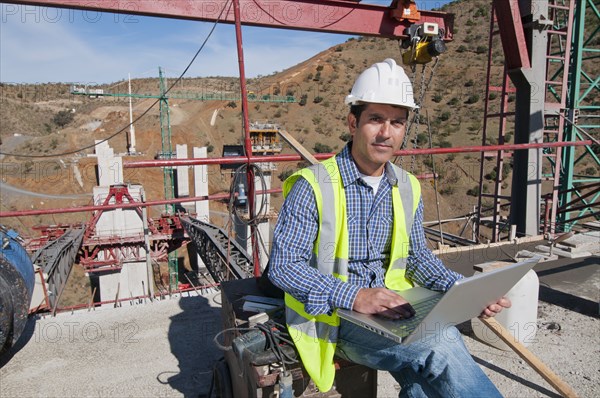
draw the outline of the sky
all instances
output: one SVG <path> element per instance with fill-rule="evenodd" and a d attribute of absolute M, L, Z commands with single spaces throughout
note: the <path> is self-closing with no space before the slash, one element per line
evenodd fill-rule
<path fill-rule="evenodd" d="M 32 83 L 63 82 L 83 84 L 105 84 L 126 79 L 129 73 L 133 78 L 156 77 L 160 65 L 169 77 L 176 77 L 184 70 L 213 27 L 213 23 L 95 12 L 19 5 L 0 3 L 0 83 Z M 345 35 L 243 26 L 242 31 L 246 76 L 250 78 L 280 71 L 297 64 L 332 46 L 345 42 L 350 37 Z M 234 25 L 218 24 L 205 47 L 187 73 L 186 77 L 225 76 L 239 76 Z M 420 9 L 438 7 L 448 1 L 416 1 Z M 370 4 L 389 5 L 392 0 L 368 0 Z"/>

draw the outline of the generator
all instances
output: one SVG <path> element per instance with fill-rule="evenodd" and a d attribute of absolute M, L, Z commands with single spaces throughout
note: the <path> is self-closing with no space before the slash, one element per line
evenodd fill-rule
<path fill-rule="evenodd" d="M 331 397 L 356 398 L 377 397 L 377 371 L 339 358 L 335 358 L 336 374 L 333 388 L 326 393 L 318 390 L 304 369 L 293 344 L 286 336 L 283 302 L 267 297 L 259 287 L 256 278 L 249 278 L 222 282 L 221 287 L 223 330 L 218 343 L 224 351 L 224 358 L 216 366 L 213 375 L 213 390 L 218 397 L 252 398 L 271 397 L 312 397 L 319 398 Z M 264 349 L 267 344 L 276 344 L 275 348 Z"/>

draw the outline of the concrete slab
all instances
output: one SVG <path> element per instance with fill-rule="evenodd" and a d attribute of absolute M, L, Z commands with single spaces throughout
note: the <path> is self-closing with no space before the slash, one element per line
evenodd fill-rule
<path fill-rule="evenodd" d="M 31 321 L 26 332 L 26 337 L 10 355 L 2 358 L 0 364 L 0 397 L 94 396 L 99 397 L 130 396 L 197 397 L 208 393 L 212 368 L 222 354 L 213 343 L 213 337 L 222 329 L 220 315 L 220 292 L 200 297 L 193 292 L 186 296 L 140 305 L 123 304 L 122 308 L 75 312 Z M 538 264 L 535 269 L 540 279 L 540 297 L 536 337 L 529 349 L 582 397 L 600 396 L 600 343 L 598 309 L 598 294 L 600 286 L 600 257 L 593 256 L 585 259 L 563 259 Z M 460 325 L 466 344 L 476 361 L 506 397 L 524 396 L 553 397 L 559 396 L 546 382 L 515 354 L 490 347 L 474 339 L 469 323 Z M 495 260 L 510 260 L 519 250 L 528 250 L 527 245 L 511 245 L 500 249 L 482 248 L 470 249 L 459 255 L 454 254 L 447 262 L 452 268 L 472 273 L 472 264 Z M 396 397 L 400 388 L 388 373 L 380 372 L 378 397 Z"/>
<path fill-rule="evenodd" d="M 183 297 L 132 306 L 124 302 L 122 308 L 68 313 L 31 321 L 27 328 L 28 336 L 19 342 L 20 350 L 2 358 L 0 364 L 0 397 L 76 397 L 84 396 L 107 397 L 166 397 L 197 396 L 208 392 L 213 367 L 221 354 L 212 341 L 215 334 L 221 330 L 220 309 L 220 293 L 198 298 L 195 292 Z"/>
<path fill-rule="evenodd" d="M 595 253 L 600 251 L 600 231 L 589 231 L 589 232 L 577 234 L 566 240 L 561 243 L 570 251 L 587 251 Z"/>

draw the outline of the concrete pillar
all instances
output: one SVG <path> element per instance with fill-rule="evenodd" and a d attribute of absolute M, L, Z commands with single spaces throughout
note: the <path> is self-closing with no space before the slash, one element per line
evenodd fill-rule
<path fill-rule="evenodd" d="M 122 157 L 114 155 L 113 149 L 109 146 L 107 141 L 100 143 L 96 140 L 95 152 L 98 160 L 98 164 L 97 169 L 98 173 L 98 186 L 108 186 L 123 183 L 123 172 Z"/>
<path fill-rule="evenodd" d="M 148 275 L 146 261 L 131 261 L 137 255 L 133 249 L 130 254 L 126 251 L 119 252 L 122 256 L 123 268 L 119 271 L 100 274 L 98 278 L 100 295 L 100 301 L 116 300 L 118 292 L 118 298 L 126 298 L 146 295 L 153 286 L 148 286 Z M 96 237 L 117 237 L 138 236 L 144 232 L 143 221 L 134 209 L 111 209 L 103 211 L 96 224 L 94 233 Z M 121 157 L 115 157 L 111 148 L 106 145 L 100 144 L 96 150 L 98 158 L 98 174 L 99 186 L 94 187 L 93 192 L 94 205 L 103 203 L 109 194 L 111 185 L 122 183 L 122 166 Z M 135 201 L 142 201 L 144 194 L 143 187 L 139 185 L 129 185 L 128 191 Z M 139 247 L 139 255 L 142 257 L 146 255 L 145 247 Z M 105 260 L 103 253 L 98 253 L 98 260 Z M 116 199 L 112 198 L 108 204 L 114 204 Z"/>
<path fill-rule="evenodd" d="M 123 299 L 147 295 L 148 290 L 147 283 L 147 270 L 145 262 L 131 262 L 123 264 L 123 268 L 119 271 L 111 273 L 104 273 L 99 275 L 100 297 L 100 301 L 111 301 L 117 299 Z"/>
<path fill-rule="evenodd" d="M 547 31 L 542 27 L 548 15 L 548 0 L 533 1 L 529 0 L 521 0 L 519 4 L 522 16 L 531 15 L 532 22 L 525 30 L 525 34 L 531 66 L 530 68 L 520 68 L 509 71 L 509 75 L 517 91 L 516 95 L 515 116 L 515 143 L 543 143 L 544 116 L 546 88 L 545 84 L 546 72 Z M 514 158 L 510 223 L 516 225 L 518 234 L 530 236 L 538 235 L 540 230 L 541 184 L 542 149 L 530 149 L 528 150 L 515 151 Z"/>
<path fill-rule="evenodd" d="M 193 170 L 194 172 L 194 184 L 195 196 L 206 196 L 209 194 L 208 185 L 208 167 L 205 165 L 195 165 Z M 195 210 L 198 219 L 204 222 L 210 222 L 209 209 L 209 201 L 197 201 L 195 204 Z M 207 158 L 207 147 L 193 147 L 193 158 Z"/>
<path fill-rule="evenodd" d="M 176 173 L 177 177 L 176 192 L 177 192 L 176 197 L 179 198 L 190 197 L 189 182 L 189 172 L 187 166 L 176 166 Z M 176 147 L 176 159 L 187 159 L 188 157 L 186 144 L 181 145 L 177 144 Z M 190 202 L 185 202 L 187 203 L 182 203 L 182 206 L 190 206 L 194 203 Z"/>
<path fill-rule="evenodd" d="M 206 196 L 209 194 L 208 185 L 208 174 L 206 165 L 195 165 L 193 169 L 194 175 L 194 188 L 195 196 Z M 195 201 L 195 210 L 197 219 L 203 222 L 210 223 L 209 205 L 209 201 L 205 200 L 206 201 Z M 207 147 L 193 147 L 193 158 L 207 158 Z M 198 270 L 206 269 L 206 265 L 202 260 L 199 254 L 196 254 Z"/>

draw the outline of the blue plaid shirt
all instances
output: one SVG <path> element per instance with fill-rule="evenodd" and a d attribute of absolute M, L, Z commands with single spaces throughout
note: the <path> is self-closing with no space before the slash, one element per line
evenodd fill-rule
<path fill-rule="evenodd" d="M 310 314 L 331 314 L 335 308 L 351 309 L 360 288 L 384 287 L 385 272 L 389 262 L 393 219 L 390 172 L 388 165 L 375 196 L 372 188 L 363 181 L 351 156 L 349 144 L 338 154 L 337 158 L 347 201 L 349 248 L 348 282 L 343 282 L 331 275 L 323 275 L 309 264 L 318 230 L 318 212 L 311 186 L 304 178 L 298 179 L 289 193 L 281 209 L 275 230 L 271 252 L 269 277 L 274 284 L 305 304 L 305 311 Z M 406 275 L 414 283 L 433 290 L 446 291 L 461 275 L 449 270 L 427 247 L 423 227 L 423 203 L 420 199 L 410 236 L 410 244 Z"/>

